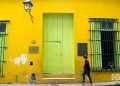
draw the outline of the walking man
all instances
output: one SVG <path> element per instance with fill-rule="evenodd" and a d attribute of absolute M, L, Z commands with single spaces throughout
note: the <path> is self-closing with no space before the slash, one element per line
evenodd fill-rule
<path fill-rule="evenodd" d="M 88 77 L 90 81 L 90 84 L 92 84 L 92 80 L 90 74 L 90 67 L 88 59 L 87 61 L 87 56 L 85 55 L 83 59 L 84 59 L 83 74 L 82 73 L 83 78 L 83 82 L 82 85 L 84 85 L 85 81 L 85 75 L 87 74 Z"/>

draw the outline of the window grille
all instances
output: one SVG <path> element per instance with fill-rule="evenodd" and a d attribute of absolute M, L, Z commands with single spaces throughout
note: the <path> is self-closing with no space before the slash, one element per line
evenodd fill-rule
<path fill-rule="evenodd" d="M 118 19 L 113 19 L 97 18 L 90 18 L 90 32 L 91 54 L 91 58 L 92 62 L 91 60 L 92 71 L 111 71 L 120 70 L 120 46 L 119 33 L 120 31 L 118 29 Z"/>
<path fill-rule="evenodd" d="M 0 21 L 0 76 L 4 76 L 4 64 L 5 60 L 4 59 L 5 55 L 5 51 L 6 45 L 5 47 L 6 39 L 6 34 L 7 36 L 6 31 L 6 23 L 9 21 Z"/>

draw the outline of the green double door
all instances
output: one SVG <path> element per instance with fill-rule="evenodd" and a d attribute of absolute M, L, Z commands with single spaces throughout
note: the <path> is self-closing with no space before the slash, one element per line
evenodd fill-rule
<path fill-rule="evenodd" d="M 49 73 L 58 74 L 62 73 L 63 75 L 63 73 L 74 74 L 74 47 L 73 42 L 74 44 L 73 37 L 74 37 L 73 34 L 74 33 L 73 30 L 73 14 L 57 14 L 49 13 L 47 14 L 48 13 L 44 14 L 43 19 L 43 26 L 44 24 L 43 32 L 44 36 L 43 34 L 43 73 Z"/>

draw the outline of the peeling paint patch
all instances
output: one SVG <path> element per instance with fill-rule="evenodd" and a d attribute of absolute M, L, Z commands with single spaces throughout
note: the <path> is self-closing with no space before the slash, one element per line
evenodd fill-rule
<path fill-rule="evenodd" d="M 19 57 L 15 57 L 13 60 L 14 64 L 17 64 L 19 67 L 20 63 L 22 64 L 25 64 L 27 60 L 28 60 L 26 55 L 25 54 L 21 54 Z"/>

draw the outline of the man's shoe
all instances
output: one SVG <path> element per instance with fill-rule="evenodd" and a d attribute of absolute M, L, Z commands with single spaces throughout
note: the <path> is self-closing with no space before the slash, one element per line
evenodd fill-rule
<path fill-rule="evenodd" d="M 82 85 L 85 85 L 85 83 L 82 83 Z"/>

